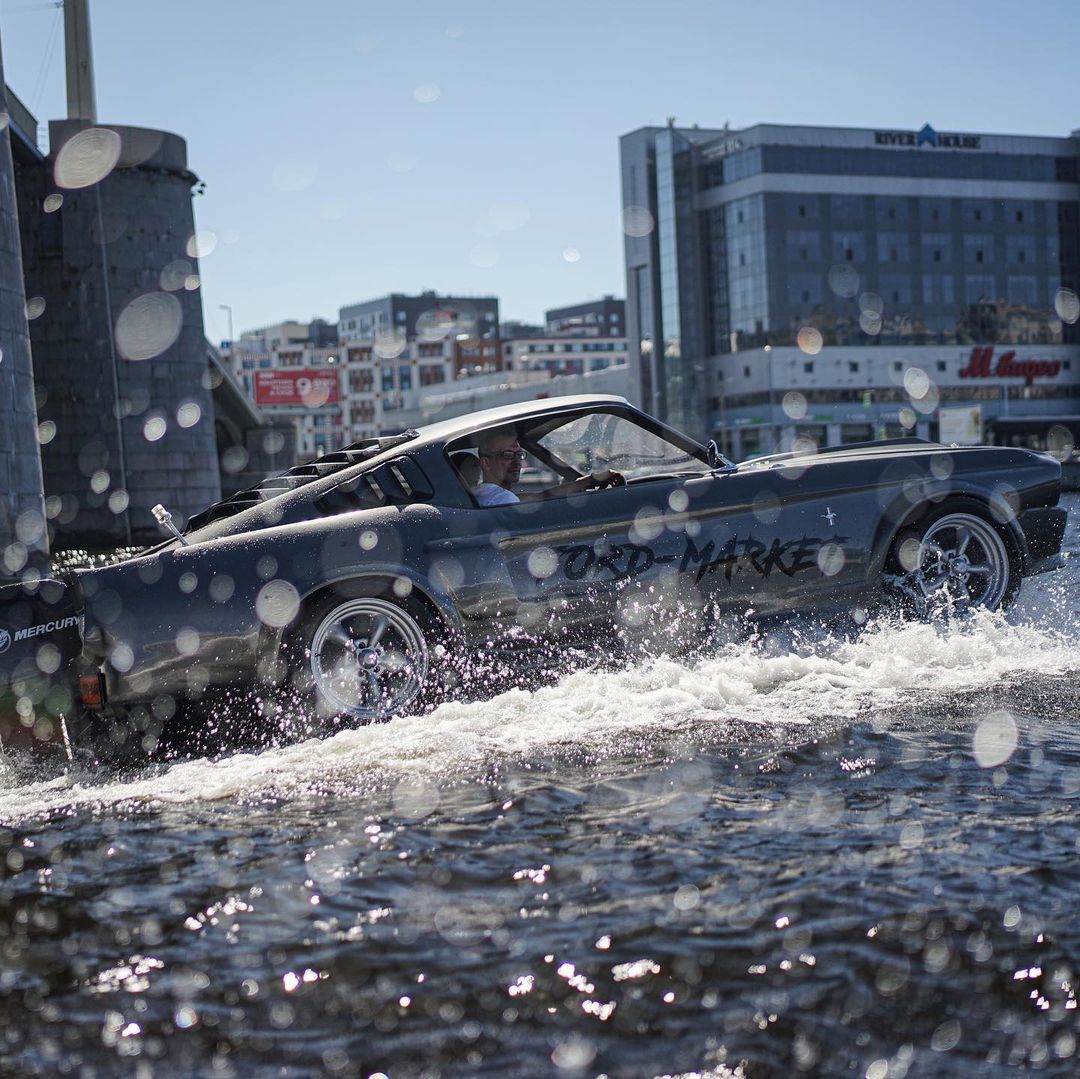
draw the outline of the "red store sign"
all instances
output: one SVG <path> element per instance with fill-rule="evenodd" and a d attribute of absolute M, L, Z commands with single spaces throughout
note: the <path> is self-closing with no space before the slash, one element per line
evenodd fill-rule
<path fill-rule="evenodd" d="M 1024 378 L 1027 385 L 1032 385 L 1036 377 L 1055 377 L 1060 373 L 1063 363 L 1059 360 L 1031 359 L 1017 359 L 1015 351 L 1011 350 L 1002 353 L 995 366 L 993 362 L 994 348 L 987 346 L 972 348 L 968 366 L 959 371 L 960 378 Z"/>

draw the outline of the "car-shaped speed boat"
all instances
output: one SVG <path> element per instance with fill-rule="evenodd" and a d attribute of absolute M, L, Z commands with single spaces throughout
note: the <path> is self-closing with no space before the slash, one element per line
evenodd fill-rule
<path fill-rule="evenodd" d="M 222 694 L 289 692 L 322 720 L 357 724 L 415 713 L 461 687 L 493 657 L 581 646 L 599 634 L 622 641 L 648 632 L 667 640 L 703 635 L 716 620 L 752 621 L 796 613 L 863 618 L 884 600 L 919 616 L 934 608 L 1004 607 L 1027 577 L 1058 566 L 1066 512 L 1058 506 L 1061 465 L 1050 456 L 1013 448 L 953 447 L 906 439 L 779 455 L 737 465 L 616 397 L 579 396 L 511 405 L 352 445 L 271 478 L 196 515 L 170 540 L 117 564 L 74 572 L 57 581 L 28 580 L 8 587 L 0 609 L 0 688 L 14 708 L 5 732 L 155 751 L 189 710 Z M 512 504 L 484 507 L 474 495 L 478 451 L 493 434 L 509 436 L 525 466 Z M 234 710 L 219 714 L 219 728 L 230 726 Z"/>

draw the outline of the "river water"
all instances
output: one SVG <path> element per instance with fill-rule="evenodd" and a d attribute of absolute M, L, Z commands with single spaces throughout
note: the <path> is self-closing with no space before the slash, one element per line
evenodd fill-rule
<path fill-rule="evenodd" d="M 255 754 L 188 762 L 136 779 L 81 775 L 28 783 L 0 771 L 0 1074 L 286 1076 L 776 1076 L 1075 1075 L 1080 1069 L 1080 838 L 1080 556 L 1064 571 L 1026 583 L 1014 609 L 950 625 L 874 624 L 853 641 L 788 627 L 686 664 L 661 659 L 617 671 L 577 671 L 556 684 Z M 1072 495 L 1067 548 L 1080 552 L 1080 499 Z"/>

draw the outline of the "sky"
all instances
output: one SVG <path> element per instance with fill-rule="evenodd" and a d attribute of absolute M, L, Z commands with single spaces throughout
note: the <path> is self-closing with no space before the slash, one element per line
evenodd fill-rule
<path fill-rule="evenodd" d="M 736 128 L 762 123 L 914 129 L 929 121 L 937 130 L 1065 136 L 1080 125 L 1080 2 L 1036 0 L 1023 6 L 1002 0 L 910 0 L 902 5 L 846 0 L 667 0 L 550 0 L 542 5 L 509 0 L 383 0 L 183 0 L 89 0 L 99 122 L 167 129 L 187 139 L 189 166 L 207 186 L 194 204 L 197 229 L 213 237 L 200 268 L 207 336 L 218 341 L 240 332 L 287 319 L 336 318 L 339 307 L 395 292 L 498 296 L 502 318 L 541 322 L 546 309 L 624 293 L 618 141 L 624 133 L 675 117 L 678 124 Z M 62 15 L 54 0 L 0 0 L 0 37 L 6 81 L 42 123 L 66 115 Z"/>

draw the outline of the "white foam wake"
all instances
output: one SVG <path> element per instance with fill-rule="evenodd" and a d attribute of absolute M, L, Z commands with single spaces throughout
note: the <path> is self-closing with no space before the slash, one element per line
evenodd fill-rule
<path fill-rule="evenodd" d="M 646 746 L 665 731 L 685 729 L 715 738 L 756 725 L 762 738 L 812 732 L 818 718 L 849 719 L 868 706 L 889 707 L 922 690 L 947 693 L 984 686 L 1021 672 L 1055 673 L 1080 667 L 1075 619 L 1052 629 L 995 614 L 981 613 L 950 626 L 915 623 L 872 625 L 854 640 L 807 639 L 792 631 L 721 648 L 712 656 L 686 664 L 663 658 L 618 671 L 579 671 L 539 691 L 512 690 L 485 702 L 447 703 L 426 716 L 408 717 L 260 753 L 182 763 L 159 775 L 127 782 L 80 783 L 69 778 L 11 787 L 0 776 L 0 822 L 11 822 L 68 807 L 107 808 L 123 803 L 184 804 L 272 795 L 295 796 L 315 787 L 357 792 L 386 783 L 428 784 L 486 774 L 499 759 L 530 759 L 568 748 L 600 757 L 633 754 L 635 744 Z"/>

